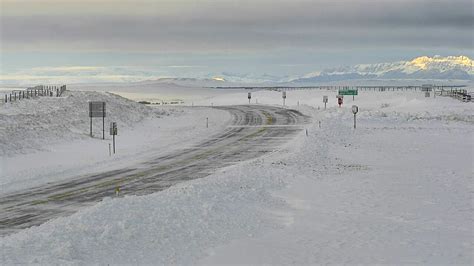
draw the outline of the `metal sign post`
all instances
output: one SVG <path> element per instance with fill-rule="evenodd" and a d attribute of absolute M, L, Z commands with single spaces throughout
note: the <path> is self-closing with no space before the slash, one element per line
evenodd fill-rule
<path fill-rule="evenodd" d="M 286 95 L 286 91 L 282 91 L 283 105 L 284 107 L 285 105 Z"/>
<path fill-rule="evenodd" d="M 94 102 L 89 102 L 89 107 L 90 127 L 90 134 L 91 138 L 93 136 L 92 129 L 92 118 L 95 117 L 102 117 L 103 123 L 103 139 L 105 139 L 105 124 L 106 108 L 106 104 L 105 102 L 101 102 L 93 101 Z"/>
<path fill-rule="evenodd" d="M 323 96 L 323 103 L 325 104 L 325 108 L 326 110 L 326 105 L 328 101 L 328 96 Z"/>
<path fill-rule="evenodd" d="M 248 99 L 250 105 L 251 99 L 251 92 L 248 92 Z"/>
<path fill-rule="evenodd" d="M 352 107 L 352 111 L 354 115 L 354 129 L 356 129 L 356 115 L 358 111 L 358 106 L 354 105 Z"/>
<path fill-rule="evenodd" d="M 117 123 L 115 122 L 111 122 L 110 125 L 110 135 L 114 136 L 113 137 L 113 151 L 114 155 L 116 151 L 115 139 L 115 135 L 116 136 L 118 132 L 117 127 Z"/>

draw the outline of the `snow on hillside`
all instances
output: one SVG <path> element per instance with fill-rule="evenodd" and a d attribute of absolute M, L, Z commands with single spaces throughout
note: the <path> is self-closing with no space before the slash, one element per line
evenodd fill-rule
<path fill-rule="evenodd" d="M 169 114 L 164 111 L 150 108 L 127 99 L 110 93 L 70 91 L 66 91 L 63 97 L 41 97 L 37 99 L 20 101 L 1 105 L 0 112 L 0 124 L 5 125 L 0 132 L 0 156 L 6 156 L 23 153 L 23 154 L 46 149 L 49 145 L 69 140 L 84 139 L 89 138 L 89 128 L 90 120 L 88 114 L 88 101 L 106 101 L 106 128 L 113 121 L 118 123 L 122 129 L 126 129 L 147 118 Z M 93 132 L 96 137 L 102 137 L 102 118 L 93 118 Z"/>
<path fill-rule="evenodd" d="M 208 177 L 179 184 L 167 190 L 150 195 L 108 199 L 69 217 L 60 218 L 0 239 L 0 257 L 4 264 L 199 264 L 205 265 L 240 264 L 302 265 L 313 264 L 473 264 L 472 183 L 473 144 L 470 137 L 474 134 L 473 105 L 445 97 L 427 98 L 420 92 L 363 92 L 352 101 L 349 96 L 342 108 L 336 107 L 335 91 L 288 91 L 286 103 L 312 117 L 313 123 L 307 126 L 308 137 L 304 132 L 277 152 L 261 158 L 223 169 Z M 253 94 L 261 102 L 268 104 L 281 104 L 281 93 L 262 90 Z M 245 101 L 246 91 L 216 97 L 212 100 L 218 104 Z M 358 129 L 352 129 L 351 104 L 359 104 Z M 328 110 L 323 110 L 322 95 L 330 95 Z"/>
<path fill-rule="evenodd" d="M 468 56 L 449 56 L 445 57 L 439 56 L 430 57 L 426 56 L 421 56 L 409 61 L 402 61 L 390 63 L 366 64 L 361 64 L 353 66 L 347 66 L 328 69 L 308 74 L 300 78 L 292 80 L 295 82 L 308 82 L 361 79 L 448 79 L 471 80 L 474 75 L 473 61 Z"/>

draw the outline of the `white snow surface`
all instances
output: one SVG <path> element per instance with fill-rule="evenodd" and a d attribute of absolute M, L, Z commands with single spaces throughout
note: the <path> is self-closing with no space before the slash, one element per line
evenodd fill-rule
<path fill-rule="evenodd" d="M 0 194 L 89 173 L 130 165 L 174 149 L 182 149 L 225 127 L 230 122 L 230 115 L 226 112 L 210 108 L 190 107 L 157 106 L 149 107 L 108 92 L 78 91 L 66 91 L 65 97 L 42 97 L 32 100 L 23 100 L 0 106 L 0 123 L 7 126 L 0 128 Z M 106 101 L 105 140 L 102 139 L 102 118 L 93 118 L 93 139 L 89 134 L 90 127 L 88 113 L 88 103 L 90 101 Z M 109 144 L 112 144 L 112 138 L 109 134 L 109 125 L 112 121 L 117 122 L 118 132 L 116 139 L 116 154 L 109 157 Z M 206 118 L 209 118 L 209 128 L 206 128 Z"/>
<path fill-rule="evenodd" d="M 354 100 L 346 96 L 343 108 L 336 107 L 336 91 L 293 91 L 287 93 L 287 104 L 312 117 L 312 123 L 307 126 L 308 137 L 304 132 L 272 154 L 220 170 L 208 177 L 179 184 L 164 191 L 146 196 L 130 196 L 106 199 L 69 217 L 59 218 L 0 239 L 0 257 L 2 264 L 202 264 L 206 265 L 245 264 L 300 265 L 317 264 L 473 264 L 473 161 L 474 105 L 445 97 L 427 98 L 420 92 L 361 92 Z M 217 105 L 246 103 L 246 91 L 212 97 L 212 102 Z M 252 99 L 264 104 L 281 104 L 281 93 L 261 91 L 252 93 Z M 353 103 L 359 106 L 357 130 L 352 129 L 353 117 L 350 108 Z M 323 110 L 322 95 L 329 95 L 328 110 Z"/>

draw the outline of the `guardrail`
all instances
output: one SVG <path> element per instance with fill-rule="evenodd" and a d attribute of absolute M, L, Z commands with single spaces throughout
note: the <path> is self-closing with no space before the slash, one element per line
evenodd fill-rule
<path fill-rule="evenodd" d="M 5 103 L 17 101 L 24 99 L 29 99 L 36 98 L 41 96 L 54 97 L 60 97 L 66 89 L 66 85 L 54 86 L 39 85 L 34 87 L 30 87 L 23 90 L 12 90 L 10 94 L 5 94 L 3 101 Z"/>

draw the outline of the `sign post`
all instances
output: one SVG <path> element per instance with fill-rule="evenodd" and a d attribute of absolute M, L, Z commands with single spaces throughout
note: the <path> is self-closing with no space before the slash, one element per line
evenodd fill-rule
<path fill-rule="evenodd" d="M 251 92 L 248 92 L 248 99 L 250 105 L 251 97 Z"/>
<path fill-rule="evenodd" d="M 326 105 L 328 101 L 328 96 L 323 96 L 323 103 L 325 104 L 325 108 L 326 110 Z"/>
<path fill-rule="evenodd" d="M 92 128 L 92 118 L 95 117 L 102 117 L 103 123 L 103 139 L 105 139 L 105 124 L 106 108 L 106 104 L 105 102 L 91 101 L 93 102 L 89 102 L 89 107 L 90 127 L 90 136 L 93 137 Z"/>
<path fill-rule="evenodd" d="M 352 107 L 352 111 L 354 115 L 354 129 L 356 129 L 356 115 L 358 111 L 358 106 L 354 105 Z"/>
<path fill-rule="evenodd" d="M 282 91 L 283 105 L 284 107 L 285 105 L 286 95 L 286 91 Z"/>
<path fill-rule="evenodd" d="M 113 153 L 115 154 L 116 149 L 115 146 L 116 148 L 115 141 L 115 136 L 116 136 L 118 132 L 117 127 L 117 123 L 115 122 L 111 122 L 110 125 L 110 135 L 114 136 L 113 137 Z"/>

